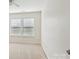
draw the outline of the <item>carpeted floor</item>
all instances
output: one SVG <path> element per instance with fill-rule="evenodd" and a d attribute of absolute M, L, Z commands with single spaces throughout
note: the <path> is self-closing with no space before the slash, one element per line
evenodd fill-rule
<path fill-rule="evenodd" d="M 10 43 L 9 46 L 10 44 L 9 49 L 9 59 L 46 59 L 42 49 L 41 46 L 41 45 L 27 44 L 22 44 Z"/>

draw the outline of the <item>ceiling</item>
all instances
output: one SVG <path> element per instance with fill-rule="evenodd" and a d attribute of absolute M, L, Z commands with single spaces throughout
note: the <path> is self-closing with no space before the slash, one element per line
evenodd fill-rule
<path fill-rule="evenodd" d="M 15 6 L 14 4 L 9 7 L 9 11 L 12 12 L 19 12 L 32 11 L 38 11 L 42 10 L 46 0 L 15 0 L 13 1 L 19 5 L 19 7 Z"/>

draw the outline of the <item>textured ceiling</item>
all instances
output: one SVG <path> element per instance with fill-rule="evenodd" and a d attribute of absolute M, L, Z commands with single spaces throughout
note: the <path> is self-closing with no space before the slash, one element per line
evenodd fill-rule
<path fill-rule="evenodd" d="M 23 11 L 35 11 L 42 10 L 43 7 L 46 0 L 15 0 L 13 1 L 19 5 L 19 7 L 15 6 L 14 4 L 10 6 L 10 10 L 8 11 L 12 12 Z"/>

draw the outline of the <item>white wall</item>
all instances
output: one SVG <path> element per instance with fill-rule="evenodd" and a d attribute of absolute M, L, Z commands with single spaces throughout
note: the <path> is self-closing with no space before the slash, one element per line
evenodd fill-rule
<path fill-rule="evenodd" d="M 66 51 L 68 48 L 69 50 L 69 43 L 70 45 L 69 41 L 70 37 L 69 36 L 69 24 L 70 26 L 69 21 L 70 23 L 69 16 L 69 0 L 48 0 L 45 7 L 43 11 L 42 20 L 42 43 L 43 49 L 44 49 L 46 54 L 48 58 L 49 59 L 53 59 L 54 58 L 55 59 L 55 55 L 57 58 L 57 55 L 61 57 L 61 58 L 58 59 L 62 59 L 64 56 L 64 59 L 68 59 L 70 57 L 65 56 L 65 53 L 67 56 Z"/>

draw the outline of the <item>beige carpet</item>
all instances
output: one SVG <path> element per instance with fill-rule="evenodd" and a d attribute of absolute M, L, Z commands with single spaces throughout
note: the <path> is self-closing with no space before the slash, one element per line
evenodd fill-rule
<path fill-rule="evenodd" d="M 22 44 L 10 43 L 9 46 L 10 44 L 9 49 L 9 59 L 46 59 L 42 49 L 40 45 L 28 44 Z"/>

